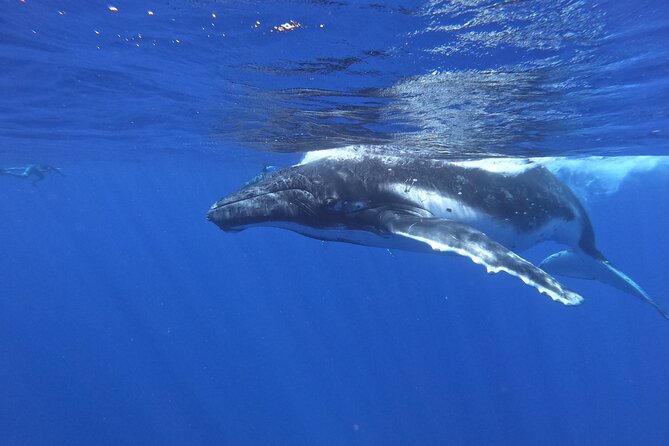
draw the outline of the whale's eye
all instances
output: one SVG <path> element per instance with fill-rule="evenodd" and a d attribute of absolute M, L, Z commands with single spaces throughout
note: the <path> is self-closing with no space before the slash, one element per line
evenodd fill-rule
<path fill-rule="evenodd" d="M 333 207 L 336 205 L 337 201 L 335 198 L 329 197 L 324 200 L 324 202 L 325 206 L 329 207 Z"/>

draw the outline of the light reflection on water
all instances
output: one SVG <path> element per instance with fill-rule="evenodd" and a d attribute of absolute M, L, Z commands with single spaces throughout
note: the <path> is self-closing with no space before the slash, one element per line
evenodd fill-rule
<path fill-rule="evenodd" d="M 338 71 L 354 77 L 350 84 L 360 83 L 360 88 L 285 88 L 255 89 L 241 119 L 221 119 L 215 130 L 220 137 L 230 137 L 258 150 L 298 152 L 356 144 L 381 144 L 405 147 L 420 155 L 445 157 L 517 156 L 662 153 L 667 144 L 667 117 L 656 105 L 654 98 L 669 96 L 668 64 L 657 60 L 664 51 L 630 20 L 626 31 L 599 6 L 583 2 L 559 1 L 546 8 L 546 3 L 506 1 L 502 2 L 431 2 L 411 13 L 423 19 L 423 28 L 400 33 L 405 45 L 391 45 L 374 52 L 385 57 L 381 63 L 394 75 L 413 58 L 422 61 L 416 75 L 386 76 L 359 67 L 364 59 L 355 57 L 316 62 L 292 63 L 288 68 L 275 66 L 271 74 L 280 80 L 319 72 L 323 75 Z M 382 87 L 365 87 L 363 77 L 390 81 Z M 647 51 L 630 51 L 632 43 Z"/>
<path fill-rule="evenodd" d="M 36 145 L 65 153 L 86 146 L 114 153 L 179 152 L 217 154 L 240 148 L 268 152 L 301 152 L 357 144 L 379 144 L 403 148 L 415 154 L 442 157 L 663 154 L 669 143 L 669 118 L 661 104 L 669 102 L 669 51 L 663 44 L 669 36 L 666 11 L 659 11 L 657 4 L 561 0 L 555 1 L 465 1 L 389 2 L 303 1 L 222 3 L 215 1 L 175 1 L 149 13 L 139 5 L 124 7 L 113 13 L 106 7 L 84 4 L 64 10 L 35 3 L 10 5 L 0 33 L 0 59 L 7 68 L 0 76 L 0 87 L 7 93 L 0 114 L 0 150 L 32 150 Z M 276 27 L 293 20 L 301 26 L 277 33 Z"/>

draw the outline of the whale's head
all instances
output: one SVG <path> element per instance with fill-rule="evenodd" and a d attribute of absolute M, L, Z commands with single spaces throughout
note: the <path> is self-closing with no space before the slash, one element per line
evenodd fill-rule
<path fill-rule="evenodd" d="M 341 230 L 357 230 L 377 232 L 379 214 L 389 208 L 427 217 L 428 213 L 409 200 L 406 193 L 397 193 L 397 178 L 381 161 L 373 159 L 350 162 L 346 160 L 325 158 L 293 166 L 267 175 L 262 174 L 238 191 L 216 202 L 210 209 L 207 218 L 226 232 L 237 232 L 253 226 L 270 226 L 286 228 L 315 238 L 345 240 Z M 401 175 L 401 181 L 407 181 Z"/>
<path fill-rule="evenodd" d="M 336 207 L 338 201 L 335 197 L 342 197 L 343 191 L 338 189 L 338 181 L 326 177 L 305 166 L 294 166 L 269 175 L 216 202 L 209 210 L 207 218 L 226 232 L 237 232 L 253 226 L 266 226 L 289 227 L 296 225 L 317 228 L 323 228 L 336 224 L 337 216 Z"/>

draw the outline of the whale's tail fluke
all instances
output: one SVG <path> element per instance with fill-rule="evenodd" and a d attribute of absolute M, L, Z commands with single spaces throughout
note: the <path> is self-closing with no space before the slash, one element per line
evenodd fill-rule
<path fill-rule="evenodd" d="M 559 276 L 595 280 L 607 284 L 636 297 L 652 305 L 664 318 L 669 320 L 669 313 L 654 300 L 632 279 L 614 266 L 603 256 L 596 258 L 582 252 L 577 252 L 570 250 L 566 250 L 551 255 L 541 262 L 540 268 L 550 274 Z"/>

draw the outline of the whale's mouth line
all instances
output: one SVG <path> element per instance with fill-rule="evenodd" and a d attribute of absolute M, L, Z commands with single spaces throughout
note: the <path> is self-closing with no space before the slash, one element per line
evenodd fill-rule
<path fill-rule="evenodd" d="M 286 189 L 282 189 L 269 192 L 261 193 L 256 195 L 250 196 L 227 202 L 222 204 L 216 203 L 212 205 L 207 215 L 209 220 L 211 220 L 211 214 L 227 206 L 236 204 L 240 203 L 244 201 L 250 200 L 269 195 L 275 194 L 283 192 L 294 191 L 298 191 L 306 193 L 314 197 L 312 193 L 307 190 L 298 188 L 288 188 Z"/>

